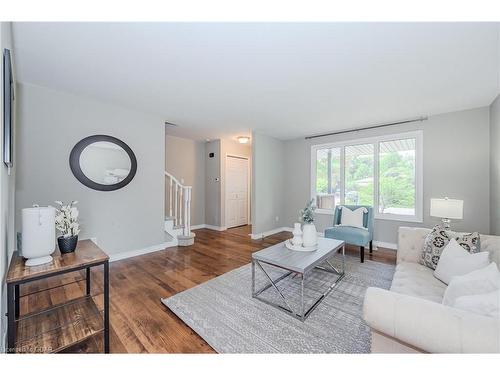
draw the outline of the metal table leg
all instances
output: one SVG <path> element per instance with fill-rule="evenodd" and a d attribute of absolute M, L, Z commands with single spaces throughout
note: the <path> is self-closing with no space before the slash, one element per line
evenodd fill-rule
<path fill-rule="evenodd" d="M 104 264 L 104 352 L 108 354 L 110 350 L 109 345 L 109 263 L 106 261 Z"/>
<path fill-rule="evenodd" d="M 91 294 L 91 270 L 89 266 L 87 269 L 86 267 L 86 293 L 89 297 Z"/>
<path fill-rule="evenodd" d="M 20 315 L 20 286 L 19 284 L 15 284 L 15 318 L 18 319 Z"/>
<path fill-rule="evenodd" d="M 256 293 L 255 292 L 255 262 L 252 258 L 251 268 L 252 266 L 252 278 L 251 283 L 252 281 L 252 297 L 255 297 Z"/>
<path fill-rule="evenodd" d="M 304 292 L 305 274 L 302 274 L 301 277 L 301 319 L 303 323 L 305 320 L 305 311 L 304 296 Z"/>

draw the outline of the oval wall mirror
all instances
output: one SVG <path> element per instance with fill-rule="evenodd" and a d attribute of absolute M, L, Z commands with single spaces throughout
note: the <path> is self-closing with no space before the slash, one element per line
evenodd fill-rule
<path fill-rule="evenodd" d="M 69 161 L 71 169 L 74 175 L 81 183 L 90 188 L 101 191 L 111 191 L 119 189 L 127 185 L 134 178 L 137 168 L 137 163 L 135 155 L 128 145 L 122 141 L 114 137 L 106 135 L 94 135 L 85 138 L 78 142 L 71 151 Z"/>

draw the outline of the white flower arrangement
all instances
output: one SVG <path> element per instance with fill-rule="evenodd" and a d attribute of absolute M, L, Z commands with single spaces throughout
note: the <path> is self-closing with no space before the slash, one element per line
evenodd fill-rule
<path fill-rule="evenodd" d="M 78 221 L 79 211 L 75 206 L 78 202 L 73 200 L 70 204 L 66 205 L 61 201 L 55 201 L 55 203 L 59 205 L 59 208 L 56 208 L 56 214 L 55 221 L 56 227 L 61 233 L 64 238 L 78 235 L 80 231 L 80 227 Z"/>

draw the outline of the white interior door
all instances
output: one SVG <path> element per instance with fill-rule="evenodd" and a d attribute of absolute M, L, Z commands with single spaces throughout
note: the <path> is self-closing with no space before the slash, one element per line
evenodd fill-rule
<path fill-rule="evenodd" d="M 248 175 L 249 163 L 248 159 L 227 156 L 226 161 L 226 226 L 227 228 L 248 224 Z"/>

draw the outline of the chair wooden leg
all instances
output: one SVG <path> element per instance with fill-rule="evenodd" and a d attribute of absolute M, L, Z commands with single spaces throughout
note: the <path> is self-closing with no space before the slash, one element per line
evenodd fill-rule
<path fill-rule="evenodd" d="M 370 241 L 369 244 L 369 253 L 372 254 L 373 250 L 373 241 Z"/>
<path fill-rule="evenodd" d="M 364 263 L 364 253 L 365 249 L 364 246 L 361 246 L 360 249 L 360 259 L 361 263 Z"/>

